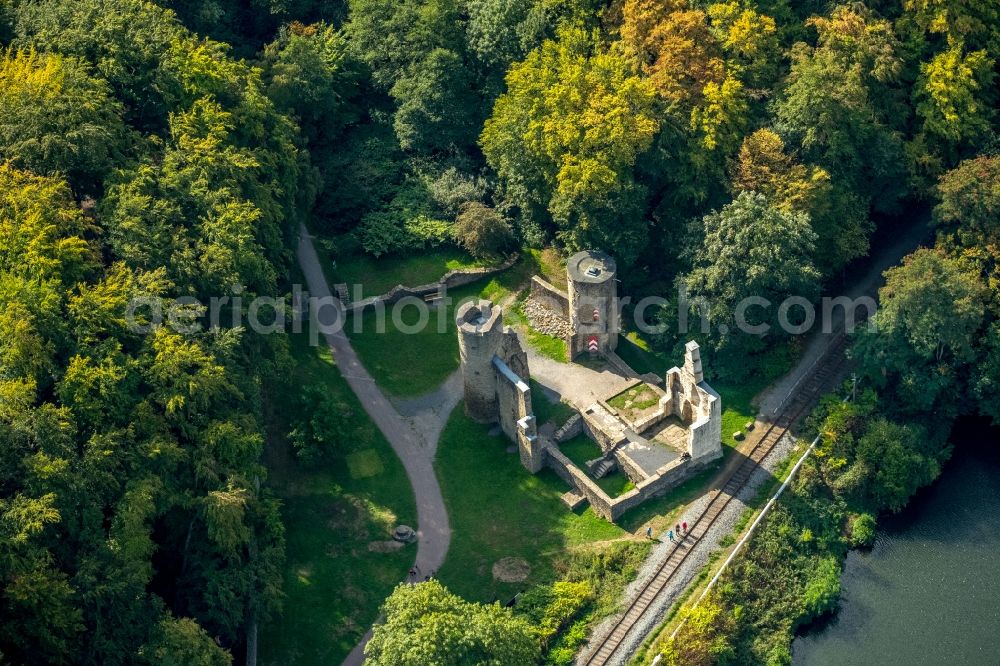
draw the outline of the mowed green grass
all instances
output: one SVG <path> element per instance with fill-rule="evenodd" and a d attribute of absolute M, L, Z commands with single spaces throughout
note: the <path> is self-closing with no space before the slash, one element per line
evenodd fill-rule
<path fill-rule="evenodd" d="M 559 445 L 560 450 L 583 471 L 587 471 L 586 462 L 602 456 L 602 452 L 599 445 L 584 434 L 582 434 Z M 595 483 L 611 498 L 617 497 L 635 488 L 634 483 L 623 472 L 615 472 L 598 479 L 594 479 Z"/>
<path fill-rule="evenodd" d="M 490 601 L 497 597 L 505 601 L 530 585 L 555 578 L 559 563 L 569 548 L 628 536 L 623 529 L 596 516 L 590 508 L 578 513 L 571 512 L 560 500 L 560 495 L 570 488 L 549 470 L 533 476 L 521 466 L 518 454 L 506 452 L 511 443 L 504 435 L 490 436 L 490 427 L 475 423 L 466 417 L 461 403 L 452 414 L 440 441 L 435 464 L 449 514 L 453 535 L 448 557 L 438 576 L 448 588 L 470 600 Z M 505 583 L 493 580 L 492 564 L 505 557 L 524 558 L 531 567 L 530 577 L 524 583 Z"/>
<path fill-rule="evenodd" d="M 381 320 L 376 312 L 369 310 L 362 315 L 349 317 L 346 322 L 345 331 L 364 366 L 383 390 L 396 396 L 414 396 L 433 390 L 459 367 L 459 353 L 454 317 L 458 302 L 450 305 L 439 305 L 429 310 L 412 305 L 397 307 L 397 320 L 388 311 Z M 422 319 L 422 313 L 429 313 L 429 317 Z"/>
<path fill-rule="evenodd" d="M 348 317 L 344 330 L 365 367 L 382 389 L 396 396 L 415 396 L 434 390 L 459 366 L 459 351 L 454 319 L 457 308 L 464 301 L 483 298 L 498 303 L 525 283 L 537 269 L 538 265 L 533 254 L 526 253 L 513 267 L 501 273 L 449 291 L 450 301 L 431 310 L 421 327 L 422 310 L 414 304 L 397 307 L 395 319 L 392 314 L 393 306 L 387 307 L 383 317 L 370 309 L 359 317 Z"/>
<path fill-rule="evenodd" d="M 366 414 L 335 366 L 327 346 L 309 347 L 303 335 L 292 337 L 293 385 L 319 385 L 353 408 L 348 431 L 335 454 L 324 461 L 307 465 L 299 463 L 285 438 L 289 426 L 288 417 L 297 408 L 295 390 L 279 396 L 270 418 L 266 460 L 269 471 L 268 486 L 283 500 L 282 517 L 286 530 L 287 557 L 284 575 L 284 600 L 282 613 L 260 627 L 260 663 L 268 665 L 303 664 L 339 664 L 377 617 L 381 603 L 404 578 L 416 555 L 413 544 L 394 552 L 369 552 L 368 543 L 390 539 L 392 529 L 399 523 L 414 525 L 416 510 L 413 494 L 401 462 Z"/>
<path fill-rule="evenodd" d="M 436 282 L 448 271 L 485 265 L 482 261 L 476 260 L 467 253 L 455 247 L 442 247 L 424 250 L 405 256 L 391 255 L 377 258 L 361 253 L 334 261 L 328 260 L 327 273 L 333 283 L 347 283 L 351 291 L 352 299 L 356 296 L 353 285 L 361 285 L 362 298 L 384 294 L 397 285 L 416 286 Z"/>

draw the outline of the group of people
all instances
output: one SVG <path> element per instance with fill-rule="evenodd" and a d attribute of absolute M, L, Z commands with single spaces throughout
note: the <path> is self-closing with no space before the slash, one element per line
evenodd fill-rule
<path fill-rule="evenodd" d="M 420 582 L 419 578 L 420 574 L 420 570 L 418 566 L 414 565 L 409 571 L 409 582 L 414 583 Z M 436 571 L 432 571 L 428 574 L 423 576 L 423 581 L 426 582 L 435 576 Z"/>
<path fill-rule="evenodd" d="M 676 524 L 674 529 L 668 531 L 667 535 L 672 544 L 675 540 L 675 532 L 678 539 L 686 535 L 688 531 L 688 526 L 686 522 L 681 522 Z M 652 526 L 647 527 L 646 534 L 647 538 L 652 539 Z"/>

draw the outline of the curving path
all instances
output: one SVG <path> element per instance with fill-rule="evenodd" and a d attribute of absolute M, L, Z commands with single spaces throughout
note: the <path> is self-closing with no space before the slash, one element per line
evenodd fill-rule
<path fill-rule="evenodd" d="M 460 382 L 452 377 L 435 395 L 441 401 L 425 405 L 407 406 L 408 417 L 404 417 L 380 389 L 360 361 L 342 330 L 324 334 L 339 369 L 373 421 L 386 438 L 402 462 L 414 492 L 416 501 L 418 542 L 415 566 L 425 574 L 438 569 L 444 561 L 449 547 L 451 534 L 447 513 L 433 464 L 437 441 L 444 423 L 460 396 Z M 297 255 L 312 298 L 332 299 L 331 292 L 312 241 L 312 237 L 302 226 Z M 328 306 L 317 310 L 315 314 L 320 324 L 331 327 L 341 316 L 338 300 L 337 307 Z M 345 660 L 343 666 L 360 666 L 364 660 L 363 649 L 371 635 L 370 630 Z"/>

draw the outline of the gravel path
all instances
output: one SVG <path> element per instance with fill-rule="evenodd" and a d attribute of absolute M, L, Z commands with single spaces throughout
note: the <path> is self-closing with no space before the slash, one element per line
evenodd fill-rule
<path fill-rule="evenodd" d="M 619 393 L 636 380 L 617 373 L 614 368 L 609 365 L 598 371 L 577 363 L 562 363 L 542 355 L 535 350 L 522 333 L 517 332 L 527 356 L 532 378 L 538 382 L 548 397 L 555 401 L 564 400 L 582 411 L 598 400 Z"/>
<path fill-rule="evenodd" d="M 451 531 L 445 506 L 433 465 L 437 439 L 450 410 L 440 413 L 418 404 L 410 418 L 405 418 L 379 388 L 360 361 L 342 330 L 325 335 L 339 370 L 375 424 L 385 436 L 403 464 L 416 497 L 418 542 L 415 565 L 422 572 L 436 571 L 444 561 L 450 544 Z M 331 292 L 310 236 L 302 226 L 298 251 L 298 258 L 312 297 L 329 299 Z M 360 666 L 364 661 L 363 650 L 370 636 L 369 631 L 343 662 L 344 666 Z M 327 306 L 316 313 L 320 323 L 329 326 L 341 315 Z M 442 389 L 448 400 L 454 399 L 454 375 Z M 406 579 L 406 572 L 400 572 L 400 581 Z"/>

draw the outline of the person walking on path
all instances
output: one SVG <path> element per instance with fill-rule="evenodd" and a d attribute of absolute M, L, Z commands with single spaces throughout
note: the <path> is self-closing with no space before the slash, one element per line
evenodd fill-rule
<path fill-rule="evenodd" d="M 674 534 L 673 530 L 669 530 L 671 531 L 668 531 L 668 537 L 670 542 L 673 543 L 674 541 Z"/>
<path fill-rule="evenodd" d="M 646 532 L 646 536 L 648 539 L 652 539 L 652 530 L 651 526 L 649 528 L 648 526 Z"/>
<path fill-rule="evenodd" d="M 687 532 L 687 523 L 685 522 L 682 523 L 682 528 L 685 535 Z"/>
<path fill-rule="evenodd" d="M 681 527 L 679 523 L 675 525 L 675 531 L 679 537 L 681 534 Z"/>

